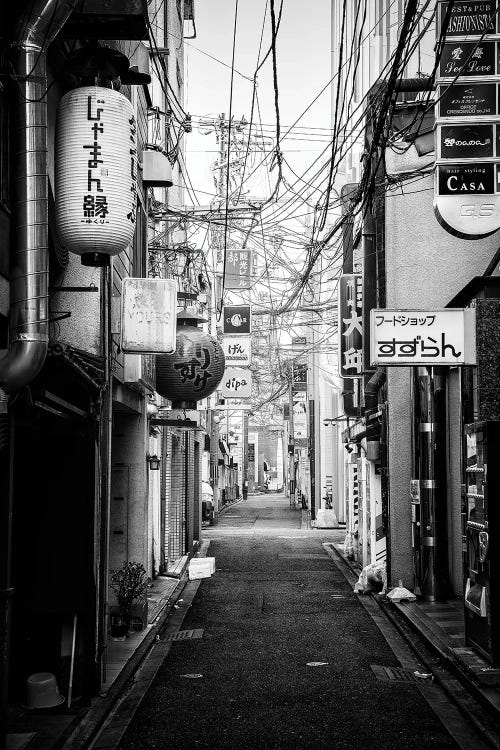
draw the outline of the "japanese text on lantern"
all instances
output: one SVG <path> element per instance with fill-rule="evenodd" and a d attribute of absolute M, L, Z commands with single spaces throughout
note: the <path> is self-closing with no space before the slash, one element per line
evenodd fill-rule
<path fill-rule="evenodd" d="M 345 274 L 340 277 L 339 286 L 339 341 L 340 363 L 340 376 L 352 378 L 361 377 L 363 373 L 363 344 L 362 295 L 362 281 L 361 274 Z"/>
<path fill-rule="evenodd" d="M 212 378 L 212 374 L 208 369 L 211 363 L 211 357 L 208 349 L 197 345 L 195 354 L 197 355 L 189 360 L 174 364 L 174 369 L 178 370 L 183 384 L 189 381 L 193 386 L 195 391 L 202 391 L 205 387 L 208 381 Z"/>
<path fill-rule="evenodd" d="M 100 137 L 104 132 L 104 123 L 101 118 L 104 107 L 95 106 L 95 114 L 93 113 L 92 96 L 88 96 L 87 115 L 87 120 L 92 123 L 90 127 L 92 142 L 82 145 L 83 149 L 88 150 L 87 194 L 83 196 L 83 217 L 82 222 L 100 224 L 109 223 L 107 216 L 109 212 L 108 200 L 101 185 L 102 177 L 106 170 L 97 166 L 104 163 L 102 156 L 102 146 L 100 142 Z M 105 104 L 104 99 L 96 99 L 96 105 Z"/>

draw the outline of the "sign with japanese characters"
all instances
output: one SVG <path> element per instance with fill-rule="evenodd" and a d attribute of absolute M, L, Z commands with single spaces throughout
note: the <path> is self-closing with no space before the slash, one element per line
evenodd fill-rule
<path fill-rule="evenodd" d="M 228 364 L 246 366 L 251 363 L 251 338 L 247 336 L 224 336 L 223 341 L 223 349 L 227 365 Z"/>
<path fill-rule="evenodd" d="M 176 281 L 171 279 L 159 279 L 127 278 L 122 281 L 121 349 L 126 353 L 173 353 L 176 348 L 176 329 L 177 287 Z"/>
<path fill-rule="evenodd" d="M 137 125 L 132 104 L 122 93 L 105 87 L 90 86 L 74 89 L 63 96 L 58 108 L 55 151 L 56 219 L 59 238 L 67 249 L 79 255 L 96 254 L 111 256 L 116 255 L 126 249 L 132 241 L 136 224 L 137 184 Z"/>
<path fill-rule="evenodd" d="M 244 249 L 240 250 L 228 249 L 226 251 L 224 281 L 224 287 L 227 289 L 249 289 L 251 286 L 252 254 L 251 250 Z"/>
<path fill-rule="evenodd" d="M 438 159 L 462 160 L 491 158 L 495 156 L 500 157 L 499 141 L 500 137 L 500 129 L 493 123 L 484 124 L 474 123 L 461 124 L 437 125 L 437 133 Z"/>
<path fill-rule="evenodd" d="M 229 305 L 223 307 L 223 334 L 250 334 L 251 330 L 251 309 L 249 305 Z"/>
<path fill-rule="evenodd" d="M 491 76 L 497 74 L 497 57 L 496 42 L 448 42 L 443 45 L 439 66 L 440 77 L 453 79 L 458 76 L 475 77 Z"/>
<path fill-rule="evenodd" d="M 474 35 L 495 34 L 497 29 L 496 22 L 497 4 L 496 0 L 454 0 L 450 6 L 449 0 L 443 0 L 439 5 L 439 11 L 437 28 L 438 34 L 442 32 L 447 38 L 453 38 Z"/>
<path fill-rule="evenodd" d="M 240 368 L 228 367 L 225 371 L 220 386 L 220 393 L 223 399 L 229 399 L 235 398 L 239 399 L 245 399 L 251 397 L 252 379 L 252 374 L 249 370 Z"/>
<path fill-rule="evenodd" d="M 362 336 L 363 332 L 362 309 L 362 274 L 345 274 L 340 277 L 339 284 L 339 352 L 340 356 L 339 373 L 342 377 L 353 378 L 363 377 L 363 355 Z"/>
<path fill-rule="evenodd" d="M 496 82 L 474 83 L 464 83 L 456 82 L 452 84 L 441 85 L 437 86 L 437 110 L 436 114 L 438 118 L 465 118 L 490 117 L 498 115 L 498 86 Z"/>
<path fill-rule="evenodd" d="M 403 365 L 454 365 L 475 364 L 475 309 L 448 309 L 431 311 L 413 310 L 397 310 L 375 309 L 370 312 L 370 356 L 371 364 L 392 366 Z"/>

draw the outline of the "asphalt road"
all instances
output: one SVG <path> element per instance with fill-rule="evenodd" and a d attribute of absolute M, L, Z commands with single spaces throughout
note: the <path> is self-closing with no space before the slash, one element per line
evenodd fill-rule
<path fill-rule="evenodd" d="M 291 510 L 283 496 L 267 495 L 235 505 L 205 535 L 211 539 L 208 555 L 216 558 L 216 574 L 203 580 L 182 624 L 182 630 L 203 628 L 203 637 L 175 643 L 162 664 L 119 745 L 122 750 L 187 749 L 225 750 L 326 748 L 340 750 L 358 748 L 458 748 L 416 683 L 379 681 L 370 665 L 400 666 L 394 652 L 338 567 L 321 546 L 323 542 L 342 538 L 338 531 L 301 530 L 301 511 Z"/>

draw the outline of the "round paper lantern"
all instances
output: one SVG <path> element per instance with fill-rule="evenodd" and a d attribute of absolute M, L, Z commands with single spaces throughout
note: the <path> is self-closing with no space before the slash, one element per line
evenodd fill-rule
<path fill-rule="evenodd" d="M 89 86 L 73 90 L 62 97 L 58 109 L 55 152 L 56 219 L 59 238 L 63 246 L 71 252 L 82 256 L 82 263 L 89 265 L 107 265 L 110 256 L 120 254 L 132 241 L 136 223 L 137 169 L 136 122 L 132 105 L 124 95 L 110 88 Z"/>
<path fill-rule="evenodd" d="M 162 396 L 171 400 L 174 408 L 196 408 L 196 402 L 207 397 L 214 392 L 222 379 L 225 368 L 225 357 L 221 346 L 214 337 L 197 328 L 196 323 L 202 319 L 187 313 L 180 313 L 178 317 L 176 344 L 176 351 L 170 355 L 156 355 L 156 390 Z"/>

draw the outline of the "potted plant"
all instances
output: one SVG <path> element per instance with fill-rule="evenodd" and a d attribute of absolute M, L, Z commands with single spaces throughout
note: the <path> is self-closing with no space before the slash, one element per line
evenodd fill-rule
<path fill-rule="evenodd" d="M 111 570 L 110 585 L 116 596 L 118 610 L 111 615 L 111 636 L 117 638 L 124 638 L 129 633 L 132 617 L 132 609 L 138 604 L 146 605 L 147 599 L 147 592 L 150 582 L 145 569 L 141 563 L 132 561 L 122 563 L 120 568 Z"/>

